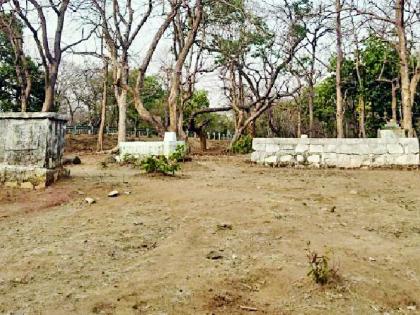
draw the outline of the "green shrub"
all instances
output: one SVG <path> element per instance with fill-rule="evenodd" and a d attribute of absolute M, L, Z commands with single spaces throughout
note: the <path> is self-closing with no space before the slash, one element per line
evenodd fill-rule
<path fill-rule="evenodd" d="M 178 161 L 170 158 L 169 159 L 164 156 L 151 156 L 141 160 L 140 164 L 140 168 L 143 170 L 147 173 L 158 173 L 166 175 L 175 175 L 175 172 L 179 170 L 180 168 Z"/>
<path fill-rule="evenodd" d="M 175 150 L 168 158 L 164 156 L 152 156 L 141 158 L 129 154 L 123 155 L 122 162 L 125 164 L 129 164 L 136 168 L 139 168 L 143 170 L 147 173 L 157 173 L 167 175 L 175 175 L 175 172 L 180 169 L 180 164 L 177 162 L 184 161 L 187 151 L 185 145 L 178 145 Z"/>
<path fill-rule="evenodd" d="M 253 138 L 249 135 L 243 135 L 233 144 L 232 148 L 232 152 L 236 154 L 244 154 L 251 153 L 252 151 L 252 142 Z"/>
<path fill-rule="evenodd" d="M 187 149 L 186 145 L 179 145 L 175 148 L 177 149 L 169 156 L 169 160 L 174 160 L 180 162 L 180 161 L 184 161 L 187 153 Z"/>

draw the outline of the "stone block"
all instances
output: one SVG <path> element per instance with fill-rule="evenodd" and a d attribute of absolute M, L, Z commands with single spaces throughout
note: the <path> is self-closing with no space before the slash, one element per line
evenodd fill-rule
<path fill-rule="evenodd" d="M 394 159 L 395 165 L 408 166 L 418 166 L 419 164 L 419 155 L 417 154 L 405 154 L 398 156 L 394 157 Z"/>
<path fill-rule="evenodd" d="M 351 168 L 360 168 L 362 165 L 364 161 L 364 157 L 360 155 L 351 155 L 349 160 L 349 164 L 346 166 L 344 167 Z"/>
<path fill-rule="evenodd" d="M 407 154 L 419 154 L 419 144 L 417 139 L 408 138 L 399 140 L 411 140 L 402 142 L 404 148 L 404 152 Z"/>
<path fill-rule="evenodd" d="M 403 154 L 404 152 L 403 148 L 400 144 L 396 143 L 397 144 L 387 144 L 387 149 L 388 153 L 393 154 Z"/>
<path fill-rule="evenodd" d="M 251 161 L 254 162 L 263 162 L 263 161 L 265 157 L 265 152 L 259 151 L 253 151 L 255 152 L 251 153 Z"/>
<path fill-rule="evenodd" d="M 407 165 L 414 166 L 419 166 L 420 162 L 420 158 L 419 154 L 408 154 L 407 157 Z"/>
<path fill-rule="evenodd" d="M 271 139 L 273 144 L 284 145 L 292 145 L 296 146 L 300 141 L 307 140 L 309 139 L 291 138 L 273 138 Z"/>
<path fill-rule="evenodd" d="M 307 158 L 308 163 L 313 164 L 320 164 L 321 160 L 321 159 L 320 155 L 309 155 Z"/>
<path fill-rule="evenodd" d="M 302 155 L 297 155 L 296 157 L 296 161 L 299 163 L 304 163 L 305 161 L 305 157 Z"/>
<path fill-rule="evenodd" d="M 269 153 L 274 153 L 279 151 L 280 150 L 280 146 L 275 144 L 266 144 L 265 149 L 266 152 Z"/>
<path fill-rule="evenodd" d="M 295 148 L 295 152 L 298 153 L 304 153 L 309 151 L 309 145 L 305 144 L 300 144 L 302 143 L 298 144 Z"/>
<path fill-rule="evenodd" d="M 380 155 L 375 155 L 372 160 L 371 165 L 376 167 L 385 166 L 386 166 L 388 162 L 387 159 L 387 154 L 384 154 Z"/>
<path fill-rule="evenodd" d="M 373 144 L 369 144 L 370 152 L 375 155 L 379 155 L 386 154 L 387 152 L 387 148 L 386 144 L 382 143 L 371 143 Z"/>
<path fill-rule="evenodd" d="M 291 155 L 283 155 L 278 157 L 279 161 L 283 163 L 290 163 L 295 162 L 294 157 Z"/>
<path fill-rule="evenodd" d="M 323 153 L 322 158 L 322 164 L 328 166 L 336 166 L 337 162 L 337 154 L 335 153 Z"/>
<path fill-rule="evenodd" d="M 323 151 L 323 146 L 321 145 L 310 144 L 309 149 L 309 153 L 322 153 Z"/>
<path fill-rule="evenodd" d="M 265 158 L 264 159 L 264 163 L 270 164 L 274 164 L 278 163 L 278 157 L 276 155 L 273 155 L 269 156 Z"/>
<path fill-rule="evenodd" d="M 351 144 L 341 143 L 339 143 L 337 144 L 336 153 L 341 154 L 356 154 L 356 146 Z"/>
<path fill-rule="evenodd" d="M 325 153 L 336 153 L 337 151 L 337 145 L 335 144 L 329 144 L 325 145 L 323 149 Z"/>
<path fill-rule="evenodd" d="M 353 145 L 355 152 L 355 154 L 360 155 L 369 155 L 371 152 L 370 146 L 367 144 L 355 144 L 357 145 Z"/>
<path fill-rule="evenodd" d="M 253 140 L 252 149 L 255 151 L 265 151 L 266 147 L 266 144 L 264 143 L 254 142 Z"/>
<path fill-rule="evenodd" d="M 336 162 L 336 166 L 338 167 L 342 167 L 346 168 L 350 167 L 351 163 L 351 159 L 350 155 L 344 154 L 337 154 Z"/>
<path fill-rule="evenodd" d="M 17 187 L 29 188 L 30 185 L 34 186 L 43 183 L 46 185 L 51 184 L 55 179 L 54 174 L 58 173 L 62 168 L 62 162 L 65 140 L 65 130 L 66 118 L 56 113 L 15 113 L 0 113 L 0 183 L 15 182 Z"/>

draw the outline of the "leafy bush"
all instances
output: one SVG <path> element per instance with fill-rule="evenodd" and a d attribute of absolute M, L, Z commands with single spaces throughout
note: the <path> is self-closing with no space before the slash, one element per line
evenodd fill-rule
<path fill-rule="evenodd" d="M 249 135 L 243 135 L 233 144 L 232 148 L 232 152 L 236 154 L 244 154 L 251 153 L 252 151 L 252 137 Z"/>
<path fill-rule="evenodd" d="M 169 160 L 174 160 L 180 162 L 180 161 L 184 161 L 187 153 L 187 149 L 186 145 L 179 145 L 175 148 L 177 149 L 169 156 Z"/>
<path fill-rule="evenodd" d="M 151 156 L 141 160 L 140 164 L 140 168 L 144 170 L 147 173 L 158 173 L 166 175 L 175 175 L 175 172 L 179 170 L 180 168 L 179 162 L 175 160 L 170 158 L 169 159 L 164 156 Z"/>
<path fill-rule="evenodd" d="M 337 268 L 329 268 L 329 259 L 328 255 L 319 255 L 314 251 L 309 248 L 310 242 L 308 242 L 308 247 L 306 250 L 310 271 L 306 274 L 313 279 L 316 284 L 324 285 L 334 280 L 338 279 L 338 272 Z"/>
<path fill-rule="evenodd" d="M 186 154 L 187 150 L 185 145 L 178 145 L 175 150 L 168 158 L 164 156 L 151 156 L 144 158 L 140 158 L 133 155 L 127 154 L 123 156 L 122 161 L 125 164 L 129 164 L 136 168 L 139 168 L 143 170 L 147 173 L 157 173 L 167 175 L 175 175 L 175 172 L 180 169 L 180 164 L 177 162 L 184 161 Z"/>

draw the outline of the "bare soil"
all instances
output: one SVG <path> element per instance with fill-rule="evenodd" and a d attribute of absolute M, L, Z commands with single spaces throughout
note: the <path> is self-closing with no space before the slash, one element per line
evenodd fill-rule
<path fill-rule="evenodd" d="M 192 161 L 184 164 L 181 172 L 175 177 L 149 176 L 129 167 L 110 164 L 105 168 L 100 164 L 105 155 L 81 154 L 82 164 L 71 166 L 71 177 L 41 191 L 26 191 L 2 188 L 0 194 L 0 313 L 27 314 L 350 314 L 419 314 L 420 307 L 420 171 L 384 170 L 317 170 L 261 167 L 248 163 L 246 156 L 194 156 Z M 311 248 L 321 254 L 329 253 L 330 265 L 338 269 L 339 279 L 325 286 L 316 285 L 307 275 L 309 269 L 305 249 L 309 240 Z M 121 194 L 115 198 L 106 197 L 110 190 L 118 190 Z M 89 205 L 84 201 L 86 197 L 96 198 L 96 203 Z"/>

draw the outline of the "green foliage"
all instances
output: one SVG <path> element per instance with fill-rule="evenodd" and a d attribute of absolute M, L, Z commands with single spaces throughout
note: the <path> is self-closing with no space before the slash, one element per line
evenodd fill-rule
<path fill-rule="evenodd" d="M 179 162 L 184 160 L 187 152 L 185 145 L 178 145 L 176 149 L 168 158 L 164 156 L 150 156 L 142 159 L 132 155 L 128 154 L 124 155 L 122 162 L 126 164 L 132 165 L 133 167 L 142 169 L 149 174 L 154 173 L 166 175 L 170 175 L 174 176 L 176 171 L 180 170 L 180 166 Z"/>
<path fill-rule="evenodd" d="M 337 279 L 338 277 L 337 269 L 329 267 L 329 263 L 330 259 L 329 259 L 328 255 L 319 255 L 314 251 L 309 248 L 311 242 L 308 242 L 308 248 L 306 249 L 309 267 L 309 271 L 307 274 L 307 276 L 311 277 L 316 284 L 324 285 L 332 281 Z"/>
<path fill-rule="evenodd" d="M 386 119 L 391 117 L 391 84 L 388 82 L 383 82 L 378 78 L 389 80 L 398 78 L 399 74 L 399 59 L 397 51 L 393 45 L 374 35 L 370 35 L 363 43 L 360 50 L 360 61 L 359 68 L 361 76 L 361 82 L 358 81 L 355 56 L 350 55 L 344 61 L 342 71 L 342 87 L 346 102 L 345 122 L 349 127 L 349 131 L 353 130 L 353 134 L 348 134 L 349 137 L 357 137 L 357 121 L 359 113 L 358 102 L 358 97 L 363 97 L 365 101 L 366 111 L 366 127 L 367 135 L 371 137 L 376 137 L 377 130 L 385 123 Z M 330 76 L 326 78 L 315 87 L 315 94 L 314 115 L 317 120 L 323 122 L 325 133 L 329 136 L 334 136 L 335 128 L 335 110 L 336 94 L 335 71 L 336 59 L 335 57 L 330 60 Z M 419 108 L 419 104 L 415 103 L 413 112 L 418 112 Z M 397 93 L 398 104 L 400 104 L 400 93 Z M 418 88 L 420 92 L 420 85 Z"/>
<path fill-rule="evenodd" d="M 165 175 L 175 175 L 175 172 L 179 170 L 180 168 L 178 161 L 170 157 L 168 159 L 164 156 L 150 156 L 140 162 L 140 168 L 144 170 L 147 173 L 159 173 Z"/>
<path fill-rule="evenodd" d="M 195 117 L 196 125 L 200 125 L 204 122 L 206 122 L 205 130 L 210 130 L 214 132 L 226 133 L 229 130 L 233 130 L 233 121 L 229 117 L 224 114 L 216 113 L 205 113 Z M 183 114 L 184 122 L 184 130 L 187 130 L 189 124 L 189 120 L 192 113 L 201 109 L 209 108 L 210 104 L 207 91 L 201 90 L 197 90 L 189 101 L 185 104 Z"/>
<path fill-rule="evenodd" d="M 249 135 L 243 135 L 233 144 L 232 148 L 232 152 L 236 154 L 244 154 L 251 153 L 252 151 L 252 137 Z"/>
<path fill-rule="evenodd" d="M 147 76 L 145 79 L 143 88 L 142 93 L 140 96 L 146 109 L 152 113 L 153 115 L 157 115 L 161 117 L 162 121 L 164 121 L 165 111 L 165 103 L 167 94 L 157 76 Z M 145 122 L 141 120 L 137 111 L 134 106 L 134 102 L 129 92 L 128 99 L 128 103 L 127 116 L 130 121 L 134 125 L 139 128 L 148 128 L 153 127 Z M 138 72 L 136 71 L 131 71 L 129 79 L 129 85 L 133 87 L 136 83 Z M 112 91 L 112 87 L 110 90 Z"/>
<path fill-rule="evenodd" d="M 7 111 L 20 111 L 20 93 L 21 93 L 15 68 L 15 54 L 11 43 L 5 33 L 0 30 L 0 111 L 6 112 Z M 30 97 L 28 101 L 28 111 L 39 111 L 41 110 L 44 97 L 44 75 L 41 69 L 33 60 L 28 57 L 27 60 L 29 70 L 32 80 L 32 87 Z M 19 24 L 15 27 L 21 27 Z M 0 18 L 4 18 L 2 15 Z"/>
<path fill-rule="evenodd" d="M 208 108 L 210 105 L 210 101 L 209 101 L 207 92 L 203 90 L 199 90 L 195 92 L 194 93 L 190 100 L 188 100 L 184 106 L 183 116 L 184 120 L 184 129 L 188 129 L 189 120 L 191 116 L 192 113 L 201 109 Z M 201 115 L 195 119 L 198 124 L 204 120 L 209 119 L 207 118 L 211 116 L 208 114 L 206 115 Z"/>
<path fill-rule="evenodd" d="M 169 160 L 174 160 L 178 162 L 183 161 L 184 161 L 187 154 L 187 149 L 186 145 L 179 145 L 175 148 L 177 149 L 170 155 Z"/>

